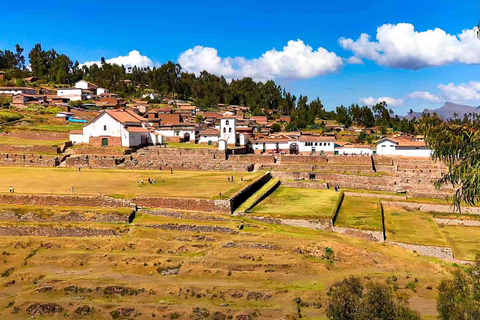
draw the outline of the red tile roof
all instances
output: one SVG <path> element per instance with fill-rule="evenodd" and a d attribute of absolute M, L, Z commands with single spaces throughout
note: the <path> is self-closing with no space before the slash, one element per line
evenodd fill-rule
<path fill-rule="evenodd" d="M 105 112 L 108 114 L 118 121 L 123 124 L 127 122 L 136 123 L 140 123 L 145 121 L 146 120 L 133 112 L 126 110 L 118 109 L 116 110 L 109 110 Z"/>

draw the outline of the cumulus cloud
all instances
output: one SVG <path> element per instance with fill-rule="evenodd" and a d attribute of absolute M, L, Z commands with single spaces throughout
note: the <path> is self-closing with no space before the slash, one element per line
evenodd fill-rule
<path fill-rule="evenodd" d="M 480 64 L 480 41 L 476 38 L 475 28 L 463 30 L 460 34 L 452 35 L 439 28 L 419 32 L 414 30 L 414 26 L 409 23 L 401 23 L 397 24 L 385 24 L 377 28 L 376 41 L 371 41 L 371 36 L 365 33 L 361 34 L 357 40 L 341 37 L 338 43 L 346 50 L 352 51 L 356 57 L 372 60 L 378 64 L 390 67 L 417 70 L 422 68 L 438 66 L 454 63 L 476 64 Z"/>
<path fill-rule="evenodd" d="M 135 66 L 144 68 L 147 67 L 153 67 L 153 61 L 146 56 L 141 55 L 139 51 L 133 50 L 126 56 L 119 56 L 114 58 L 106 59 L 106 62 L 112 64 L 123 65 L 127 68 Z M 89 67 L 94 64 L 96 64 L 100 66 L 101 62 L 99 61 L 90 61 L 82 64 L 82 66 L 85 65 Z"/>
<path fill-rule="evenodd" d="M 352 64 L 364 64 L 362 59 L 359 58 L 355 56 L 352 56 L 346 59 L 347 63 Z"/>
<path fill-rule="evenodd" d="M 419 100 L 423 100 L 433 102 L 440 102 L 440 98 L 436 95 L 429 92 L 423 91 L 417 91 L 415 92 L 409 93 L 407 97 L 411 99 Z"/>
<path fill-rule="evenodd" d="M 307 45 L 301 40 L 290 40 L 284 48 L 278 51 L 274 48 L 263 53 L 259 58 L 249 59 L 242 57 L 220 57 L 217 50 L 214 48 L 201 46 L 196 46 L 181 53 L 178 58 L 178 62 L 185 70 L 198 74 L 204 70 L 217 75 L 222 75 L 228 79 L 250 77 L 256 80 L 264 80 L 277 78 L 290 79 L 303 79 L 312 78 L 334 72 L 340 69 L 343 64 L 343 60 L 334 53 L 327 50 L 321 47 L 315 50 L 311 46 Z"/>
<path fill-rule="evenodd" d="M 385 101 L 389 107 L 394 107 L 403 105 L 403 99 L 398 98 L 386 97 L 375 98 L 373 97 L 364 97 L 366 98 L 361 98 L 359 99 L 359 103 L 369 106 L 372 106 L 383 101 Z"/>
<path fill-rule="evenodd" d="M 471 81 L 467 84 L 463 83 L 456 85 L 454 83 L 450 83 L 446 85 L 441 84 L 437 87 L 442 91 L 442 94 L 447 100 L 456 101 L 480 100 L 480 82 Z"/>

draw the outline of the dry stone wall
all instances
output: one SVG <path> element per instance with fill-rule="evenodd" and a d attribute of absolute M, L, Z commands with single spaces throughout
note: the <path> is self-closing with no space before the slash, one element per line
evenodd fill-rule
<path fill-rule="evenodd" d="M 41 131 L 32 131 L 12 130 L 14 131 L 0 133 L 0 137 L 5 137 L 22 139 L 31 140 L 51 140 L 55 141 L 64 140 L 69 140 L 69 132 L 63 132 Z"/>
<path fill-rule="evenodd" d="M 302 188 L 313 189 L 327 189 L 328 187 L 327 183 L 311 181 L 302 181 L 286 180 L 282 180 L 281 184 L 282 184 L 283 187 Z"/>
<path fill-rule="evenodd" d="M 181 210 L 198 211 L 203 212 L 207 212 L 232 213 L 230 199 L 219 200 L 213 199 L 206 199 L 184 198 L 166 198 L 144 197 L 134 197 L 131 201 L 135 203 L 140 207 L 156 208 L 160 208 Z"/>
<path fill-rule="evenodd" d="M 1 153 L 0 156 L 0 166 L 24 166 L 47 167 L 54 167 L 59 165 L 60 163 L 58 156 L 49 155 L 27 154 L 21 154 L 9 153 L 5 154 Z"/>
<path fill-rule="evenodd" d="M 281 225 L 287 225 L 297 227 L 301 227 L 320 230 L 324 230 L 331 231 L 332 229 L 332 222 L 329 220 L 312 220 L 290 219 L 286 219 L 274 218 L 258 216 L 251 216 L 249 217 L 258 221 L 269 223 Z"/>
<path fill-rule="evenodd" d="M 117 199 L 105 196 L 87 196 L 65 195 L 52 195 L 48 194 L 42 195 L 6 194 L 0 194 L 0 203 L 8 205 L 29 205 L 52 206 L 60 206 L 101 207 L 124 208 L 136 208 L 135 204 L 127 200 Z"/>
<path fill-rule="evenodd" d="M 452 249 L 448 247 L 433 246 L 429 246 L 409 244 L 398 242 L 385 241 L 388 243 L 396 245 L 413 251 L 420 255 L 439 258 L 442 259 L 451 261 L 454 260 L 454 257 Z"/>
<path fill-rule="evenodd" d="M 111 236 L 117 236 L 129 230 L 98 229 L 84 228 L 71 228 L 41 227 L 36 227 L 8 226 L 6 227 L 0 227 L 0 236 L 34 236 L 57 237 L 88 237 Z"/>

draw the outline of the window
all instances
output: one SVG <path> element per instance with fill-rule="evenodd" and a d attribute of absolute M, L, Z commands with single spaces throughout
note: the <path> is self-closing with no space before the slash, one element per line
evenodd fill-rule
<path fill-rule="evenodd" d="M 229 133 L 233 132 L 232 131 L 232 128 L 229 128 Z"/>
<path fill-rule="evenodd" d="M 226 133 L 226 128 L 223 128 L 223 133 Z"/>
<path fill-rule="evenodd" d="M 229 120 L 226 120 L 226 125 L 229 125 Z"/>
<path fill-rule="evenodd" d="M 316 141 L 315 144 L 316 147 L 318 145 Z"/>
<path fill-rule="evenodd" d="M 105 124 L 104 126 L 104 131 L 106 131 L 107 130 L 107 126 Z"/>

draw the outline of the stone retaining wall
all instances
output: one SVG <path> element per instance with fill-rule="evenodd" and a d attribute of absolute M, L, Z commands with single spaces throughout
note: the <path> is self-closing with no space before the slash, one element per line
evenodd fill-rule
<path fill-rule="evenodd" d="M 120 230 L 120 231 L 109 229 L 101 229 L 79 228 L 66 228 L 44 227 L 31 227 L 11 226 L 6 227 L 0 227 L 0 236 L 35 236 L 58 237 L 88 237 L 111 236 L 117 236 L 129 230 Z"/>
<path fill-rule="evenodd" d="M 448 219 L 438 218 L 434 218 L 434 220 L 437 224 L 441 225 L 454 226 L 459 226 L 476 227 L 480 227 L 480 221 L 478 220 L 474 220 L 454 219 Z"/>
<path fill-rule="evenodd" d="M 49 155 L 27 154 L 14 154 L 8 153 L 10 154 L 0 154 L 0 166 L 24 166 L 47 167 L 54 167 L 59 165 L 60 161 L 58 156 Z"/>
<path fill-rule="evenodd" d="M 180 198 L 166 198 L 144 197 L 136 197 L 130 200 L 135 203 L 140 207 L 157 208 L 184 210 L 194 211 L 209 212 L 230 213 L 232 212 L 230 199 L 219 200 L 211 199 Z"/>
<path fill-rule="evenodd" d="M 327 162 L 327 156 L 323 155 L 281 155 L 279 158 L 279 162 L 283 164 L 326 164 Z"/>
<path fill-rule="evenodd" d="M 327 183 L 310 181 L 300 181 L 286 180 L 282 180 L 282 186 L 287 187 L 299 188 L 316 189 L 326 189 L 328 188 Z"/>
<path fill-rule="evenodd" d="M 257 191 L 264 185 L 272 178 L 270 172 L 268 172 L 256 180 L 237 192 L 231 197 L 230 201 L 231 213 L 232 213 L 245 201 Z"/>
<path fill-rule="evenodd" d="M 350 192 L 346 191 L 344 192 L 345 196 L 362 197 L 376 198 L 389 199 L 404 200 L 408 197 L 404 196 L 401 196 L 385 194 L 371 193 L 365 193 L 361 192 L 355 193 L 357 192 Z"/>
<path fill-rule="evenodd" d="M 228 161 L 233 162 L 247 163 L 264 164 L 273 164 L 274 162 L 274 156 L 272 155 L 262 155 L 250 154 L 246 154 L 244 155 L 231 155 L 228 157 Z"/>
<path fill-rule="evenodd" d="M 312 220 L 290 219 L 286 219 L 274 218 L 258 216 L 249 216 L 249 218 L 259 221 L 269 223 L 281 225 L 285 225 L 297 227 L 301 227 L 320 230 L 324 230 L 331 231 L 332 229 L 332 224 L 330 220 Z"/>
<path fill-rule="evenodd" d="M 37 194 L 39 195 L 9 194 L 0 194 L 0 203 L 10 205 L 29 205 L 52 206 L 60 206 L 103 207 L 124 208 L 122 207 L 135 208 L 135 204 L 127 200 L 117 199 L 105 196 L 87 196 L 65 195 L 51 195 L 47 194 L 43 195 Z"/>
<path fill-rule="evenodd" d="M 10 211 L 6 210 L 2 210 L 0 213 L 0 220 L 5 221 L 36 221 L 40 222 L 55 221 L 83 221 L 94 222 L 127 223 L 134 219 L 131 215 L 110 213 L 106 214 L 101 213 L 84 215 L 80 213 L 74 212 L 62 214 L 47 216 L 46 217 L 38 214 L 34 212 L 29 212 L 25 214 L 20 215 Z"/>
<path fill-rule="evenodd" d="M 379 231 L 363 230 L 351 228 L 337 227 L 333 227 L 332 230 L 333 232 L 341 234 L 355 237 L 364 239 L 370 241 L 379 242 L 383 242 L 384 240 L 383 232 Z"/>
<path fill-rule="evenodd" d="M 372 159 L 371 156 L 365 155 L 338 155 L 336 156 L 329 156 L 327 159 L 329 164 L 357 164 L 370 165 L 370 167 L 372 163 Z"/>
<path fill-rule="evenodd" d="M 430 246 L 418 245 L 396 242 L 384 241 L 387 243 L 399 246 L 407 249 L 412 250 L 420 255 L 439 258 L 442 259 L 451 261 L 454 260 L 454 257 L 452 249 L 448 247 Z"/>

